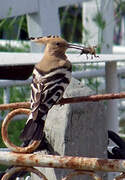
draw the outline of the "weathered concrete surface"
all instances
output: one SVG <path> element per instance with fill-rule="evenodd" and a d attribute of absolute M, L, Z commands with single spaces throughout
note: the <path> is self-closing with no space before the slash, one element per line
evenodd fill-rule
<path fill-rule="evenodd" d="M 105 105 L 101 102 L 82 102 L 84 103 L 72 104 L 68 104 L 61 106 L 54 106 L 50 111 L 47 118 L 46 123 L 46 133 L 49 140 L 55 151 L 61 155 L 65 155 L 94 157 L 98 157 L 102 158 L 106 157 L 107 135 L 106 129 L 105 112 Z M 92 94 L 92 91 L 88 88 L 83 86 L 78 80 L 73 79 L 70 85 L 67 89 L 65 93 L 65 97 L 69 97 Z M 49 180 L 61 180 L 61 178 L 71 171 L 65 170 L 55 169 L 55 170 L 48 168 L 41 168 L 41 171 L 46 175 Z M 88 177 L 83 178 L 83 176 L 76 177 L 72 178 L 73 180 L 80 179 L 78 180 L 84 179 L 88 179 Z M 38 180 L 37 176 L 33 175 L 32 179 Z"/>

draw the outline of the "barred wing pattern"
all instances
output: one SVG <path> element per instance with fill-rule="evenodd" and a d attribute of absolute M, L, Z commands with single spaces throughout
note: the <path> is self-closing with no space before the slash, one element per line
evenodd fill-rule
<path fill-rule="evenodd" d="M 30 114 L 26 124 L 22 133 L 21 134 L 20 138 L 24 141 L 31 140 L 42 140 L 43 130 L 47 114 L 50 108 L 57 102 L 61 99 L 66 88 L 70 82 L 71 76 L 71 69 L 68 69 L 64 67 L 59 67 L 61 68 L 53 69 L 52 71 L 45 74 L 37 69 L 35 68 L 33 72 L 33 80 L 31 86 L 32 91 L 31 92 L 31 114 Z"/>

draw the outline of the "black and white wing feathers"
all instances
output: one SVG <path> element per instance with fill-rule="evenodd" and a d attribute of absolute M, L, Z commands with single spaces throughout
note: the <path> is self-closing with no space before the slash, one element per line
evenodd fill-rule
<path fill-rule="evenodd" d="M 41 140 L 42 138 L 44 125 L 45 123 L 46 117 L 50 108 L 58 102 L 62 97 L 64 92 L 70 81 L 71 77 L 71 72 L 70 68 L 68 71 L 65 67 L 61 68 L 55 69 L 50 72 L 46 74 L 44 74 L 37 69 L 35 67 L 33 74 L 33 81 L 31 85 L 32 92 L 31 93 L 31 114 L 30 114 L 26 124 L 22 133 L 20 137 L 23 141 L 32 140 Z"/>

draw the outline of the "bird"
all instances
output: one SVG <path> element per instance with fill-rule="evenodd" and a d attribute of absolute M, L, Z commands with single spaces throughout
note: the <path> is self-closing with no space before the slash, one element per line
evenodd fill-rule
<path fill-rule="evenodd" d="M 45 124 L 45 122 L 48 112 L 52 107 L 54 105 L 62 99 L 65 90 L 69 84 L 71 79 L 72 68 L 72 64 L 71 63 L 68 59 L 65 53 L 68 48 L 73 48 L 77 49 L 82 50 L 82 47 L 80 46 L 69 43 L 65 40 L 62 37 L 53 35 L 49 35 L 49 36 L 38 37 L 36 38 L 32 37 L 29 39 L 33 42 L 46 45 L 45 46 L 45 48 L 43 57 L 35 66 L 33 72 L 33 77 L 31 87 L 31 112 L 29 116 L 25 126 L 20 136 L 20 138 L 26 145 L 30 142 L 34 140 L 41 141 L 43 137 L 43 133 Z"/>
<path fill-rule="evenodd" d="M 32 78 L 31 89 L 31 108 L 30 106 L 31 112 L 22 131 L 20 135 L 20 138 L 23 142 L 22 146 L 25 147 L 29 145 L 32 141 L 36 140 L 41 142 L 45 140 L 44 128 L 47 115 L 50 109 L 58 102 L 63 98 L 63 95 L 65 91 L 71 80 L 72 69 L 72 65 L 70 61 L 67 57 L 65 53 L 68 48 L 72 48 L 83 51 L 84 47 L 70 43 L 69 43 L 61 37 L 60 36 L 52 35 L 48 35 L 50 36 L 36 37 L 31 37 L 30 39 L 32 42 L 41 44 L 45 45 L 44 54 L 41 60 L 34 66 Z M 9 180 L 14 180 L 16 176 L 17 177 L 21 177 L 24 176 L 26 172 L 22 172 L 14 174 L 11 178 L 10 176 Z M 45 141 L 44 146 L 48 145 L 47 141 L 46 143 Z M 4 173 L 0 175 L 3 176 Z M 8 171 L 6 170 L 5 174 Z M 12 168 L 11 166 L 9 169 Z"/>

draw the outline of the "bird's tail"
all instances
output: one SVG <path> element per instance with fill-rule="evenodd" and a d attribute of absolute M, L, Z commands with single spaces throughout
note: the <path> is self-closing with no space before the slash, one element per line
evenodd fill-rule
<path fill-rule="evenodd" d="M 26 124 L 20 136 L 20 138 L 23 142 L 27 141 L 36 140 L 40 141 L 39 140 L 41 141 L 43 136 L 43 131 L 45 123 L 45 122 L 44 120 L 36 121 L 35 119 L 35 121 L 32 119 L 30 119 Z"/>

